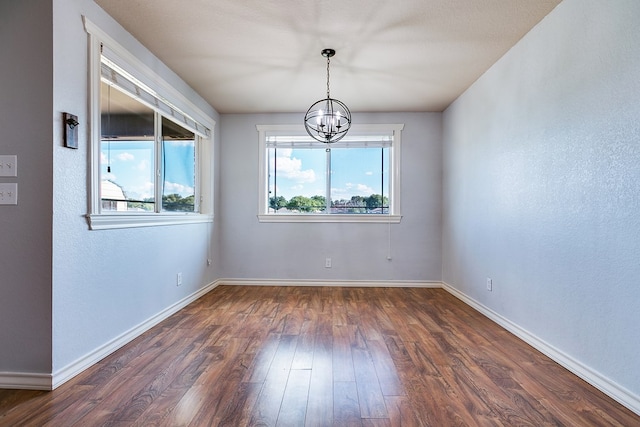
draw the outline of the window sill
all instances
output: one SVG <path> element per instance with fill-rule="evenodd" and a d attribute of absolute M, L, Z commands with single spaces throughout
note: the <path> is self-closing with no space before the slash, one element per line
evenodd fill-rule
<path fill-rule="evenodd" d="M 87 219 L 90 230 L 97 230 L 131 228 L 191 224 L 213 222 L 213 215 L 209 214 L 193 214 L 195 213 L 169 214 L 130 214 L 122 213 L 120 214 L 88 214 Z"/>
<path fill-rule="evenodd" d="M 338 214 L 263 214 L 257 215 L 259 222 L 275 222 L 282 223 L 293 222 L 320 223 L 390 223 L 396 224 L 401 222 L 402 215 L 364 214 L 348 214 L 344 215 Z"/>

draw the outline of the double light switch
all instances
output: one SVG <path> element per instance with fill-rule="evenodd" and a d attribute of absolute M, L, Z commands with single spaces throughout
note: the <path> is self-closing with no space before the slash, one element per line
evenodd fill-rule
<path fill-rule="evenodd" d="M 0 182 L 0 205 L 17 205 L 17 183 L 4 183 Z M 0 155 L 0 177 L 17 177 L 17 155 Z"/>

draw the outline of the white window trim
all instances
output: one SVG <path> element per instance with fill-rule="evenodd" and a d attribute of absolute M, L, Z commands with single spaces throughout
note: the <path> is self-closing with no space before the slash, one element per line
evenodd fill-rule
<path fill-rule="evenodd" d="M 267 214 L 268 181 L 266 177 L 268 169 L 266 151 L 266 135 L 271 132 L 284 133 L 290 133 L 296 135 L 306 135 L 303 124 L 298 125 L 255 125 L 259 135 L 259 192 L 258 213 L 257 217 L 260 222 L 272 222 L 276 223 L 295 222 L 322 223 L 400 223 L 402 218 L 400 211 L 400 200 L 401 188 L 400 171 L 401 149 L 401 134 L 405 124 L 353 124 L 350 129 L 351 133 L 391 132 L 395 135 L 391 151 L 391 164 L 393 172 L 390 184 L 390 197 L 391 205 L 389 214 L 313 214 L 309 213 L 293 214 Z"/>
<path fill-rule="evenodd" d="M 89 226 L 93 230 L 100 230 L 125 228 L 159 226 L 189 224 L 212 222 L 214 216 L 209 214 L 185 213 L 175 214 L 169 213 L 141 214 L 137 213 L 107 214 L 88 215 Z"/>
<path fill-rule="evenodd" d="M 90 230 L 96 230 L 203 223 L 213 222 L 213 183 L 211 174 L 213 163 L 212 154 L 213 132 L 216 122 L 194 104 L 183 94 L 163 79 L 105 32 L 83 15 L 85 29 L 89 36 L 90 126 L 90 142 L 88 146 L 90 161 L 89 212 L 86 216 Z M 101 123 L 100 110 L 101 47 L 104 43 L 117 55 L 121 66 L 125 64 L 128 72 L 174 103 L 184 106 L 185 112 L 209 129 L 210 140 L 201 136 L 196 144 L 197 155 L 196 196 L 199 202 L 199 212 L 188 213 L 182 212 L 171 213 L 165 212 L 141 213 L 143 212 L 102 213 L 100 193 L 100 155 Z"/>
<path fill-rule="evenodd" d="M 386 214 L 259 214 L 257 217 L 260 222 L 283 223 L 299 222 L 302 223 L 386 223 L 396 224 L 401 222 L 402 215 Z"/>

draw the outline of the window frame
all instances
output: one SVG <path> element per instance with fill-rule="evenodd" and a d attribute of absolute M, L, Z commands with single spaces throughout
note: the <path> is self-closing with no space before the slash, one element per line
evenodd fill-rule
<path fill-rule="evenodd" d="M 285 136 L 306 135 L 303 124 L 297 125 L 275 125 L 255 125 L 259 135 L 259 169 L 258 212 L 257 217 L 260 222 L 272 222 L 279 223 L 296 222 L 319 223 L 400 223 L 402 218 L 400 210 L 401 182 L 400 166 L 401 154 L 401 135 L 405 124 L 352 124 L 349 134 L 391 133 L 394 137 L 390 150 L 390 160 L 389 213 L 385 214 L 343 214 L 321 213 L 269 213 L 268 208 L 269 180 L 267 175 L 269 170 L 267 151 L 267 137 L 272 134 Z M 318 149 L 331 148 L 331 144 L 318 143 Z"/>
<path fill-rule="evenodd" d="M 213 212 L 212 149 L 215 121 L 194 104 L 189 99 L 92 22 L 83 16 L 85 29 L 89 36 L 89 87 L 90 117 L 90 140 L 88 147 L 90 162 L 89 203 L 87 217 L 89 229 L 96 230 L 175 225 L 213 222 Z M 153 212 L 125 212 L 102 211 L 100 154 L 101 150 L 101 129 L 100 90 L 102 55 L 103 46 L 108 47 L 110 54 L 108 59 L 131 76 L 161 96 L 171 108 L 173 114 L 176 103 L 182 107 L 175 113 L 184 115 L 185 120 L 191 120 L 191 128 L 175 120 L 179 124 L 195 131 L 195 179 L 197 212 L 164 212 L 160 209 Z M 158 110 L 154 113 L 172 121 L 171 115 Z M 162 135 L 156 135 L 156 139 L 162 139 Z M 158 185 L 156 181 L 156 194 Z"/>

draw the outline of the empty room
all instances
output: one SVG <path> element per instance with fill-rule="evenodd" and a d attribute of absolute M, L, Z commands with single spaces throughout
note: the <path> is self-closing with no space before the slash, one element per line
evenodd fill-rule
<path fill-rule="evenodd" d="M 640 3 L 635 0 L 399 0 L 300 0 L 20 0 L 0 3 L 0 426 L 513 426 L 640 426 L 640 26 Z"/>

